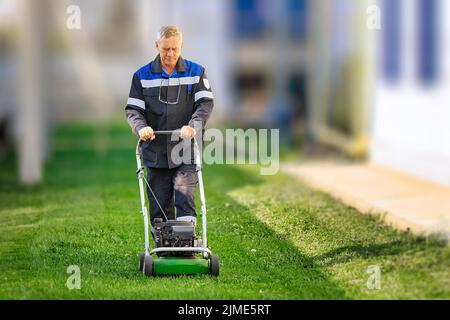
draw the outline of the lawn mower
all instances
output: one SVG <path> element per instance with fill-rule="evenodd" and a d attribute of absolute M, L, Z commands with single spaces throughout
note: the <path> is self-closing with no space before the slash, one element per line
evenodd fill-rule
<path fill-rule="evenodd" d="M 142 140 L 138 141 L 136 148 L 137 171 L 139 186 L 141 205 L 141 209 L 144 219 L 144 226 L 145 248 L 144 252 L 139 254 L 139 270 L 145 275 L 149 277 L 167 275 L 180 275 L 209 274 L 212 276 L 219 276 L 219 257 L 212 254 L 211 250 L 207 247 L 207 229 L 205 196 L 203 185 L 201 160 L 199 146 L 194 137 L 194 152 L 196 168 L 198 179 L 201 204 L 202 227 L 201 238 L 196 233 L 194 222 L 187 221 L 169 220 L 165 214 L 158 201 L 146 178 L 142 158 Z M 149 217 L 145 198 L 144 183 L 146 184 L 166 219 L 154 218 L 154 225 L 151 229 L 155 246 L 153 250 L 149 251 Z M 180 130 L 172 131 L 154 131 L 155 135 L 180 135 Z"/>

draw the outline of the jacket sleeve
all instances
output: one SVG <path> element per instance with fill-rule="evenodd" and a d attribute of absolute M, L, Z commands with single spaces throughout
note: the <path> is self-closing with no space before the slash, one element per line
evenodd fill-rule
<path fill-rule="evenodd" d="M 194 111 L 190 121 L 189 122 L 189 126 L 194 127 L 194 123 L 201 122 L 202 128 L 204 128 L 211 114 L 214 104 L 213 98 L 214 99 L 210 84 L 206 74 L 205 70 L 204 68 L 199 81 L 194 90 Z"/>
<path fill-rule="evenodd" d="M 125 109 L 127 120 L 134 134 L 138 135 L 139 130 L 147 126 L 148 126 L 145 117 L 145 102 L 142 91 L 142 86 L 139 77 L 136 72 L 133 77 L 130 92 Z"/>

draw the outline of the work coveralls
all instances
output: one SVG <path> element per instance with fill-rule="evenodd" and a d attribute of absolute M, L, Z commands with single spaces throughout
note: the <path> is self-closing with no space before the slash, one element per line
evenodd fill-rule
<path fill-rule="evenodd" d="M 195 126 L 197 132 L 202 131 L 213 109 L 213 94 L 204 68 L 200 65 L 180 57 L 176 65 L 174 72 L 170 75 L 163 69 L 158 55 L 154 60 L 134 73 L 129 96 L 125 110 L 128 122 L 136 136 L 140 129 L 149 126 L 154 130 L 173 130 L 180 129 L 183 125 Z M 180 142 L 172 140 L 170 135 L 159 135 L 153 140 L 149 140 L 142 143 L 143 160 L 148 172 L 147 180 L 168 219 L 186 220 L 190 221 L 196 214 L 194 196 L 198 181 L 194 161 L 194 153 L 191 149 L 191 162 L 179 164 L 171 156 L 173 148 Z M 155 218 L 166 218 L 147 186 L 147 191 L 152 227 Z M 185 141 L 192 148 L 192 141 Z"/>

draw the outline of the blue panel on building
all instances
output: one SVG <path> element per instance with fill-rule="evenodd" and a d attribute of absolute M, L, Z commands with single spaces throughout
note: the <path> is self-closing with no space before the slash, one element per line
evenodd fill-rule
<path fill-rule="evenodd" d="M 383 0 L 382 21 L 382 58 L 383 56 L 382 64 L 383 74 L 386 79 L 391 82 L 400 80 L 401 74 L 402 41 L 401 26 L 402 17 L 401 8 L 401 0 Z"/>
<path fill-rule="evenodd" d="M 438 66 L 437 65 L 437 55 L 438 45 L 437 41 L 438 33 L 437 35 L 438 17 L 437 7 L 438 3 L 437 0 L 419 0 L 418 13 L 418 55 L 419 59 L 418 64 L 418 71 L 420 80 L 427 84 L 433 83 L 436 78 Z"/>

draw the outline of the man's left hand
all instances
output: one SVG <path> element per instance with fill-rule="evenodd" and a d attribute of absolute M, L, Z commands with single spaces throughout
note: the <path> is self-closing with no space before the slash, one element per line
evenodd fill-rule
<path fill-rule="evenodd" d="M 196 134 L 196 130 L 193 128 L 189 126 L 183 126 L 181 129 L 180 133 L 180 137 L 183 139 L 193 139 Z"/>

